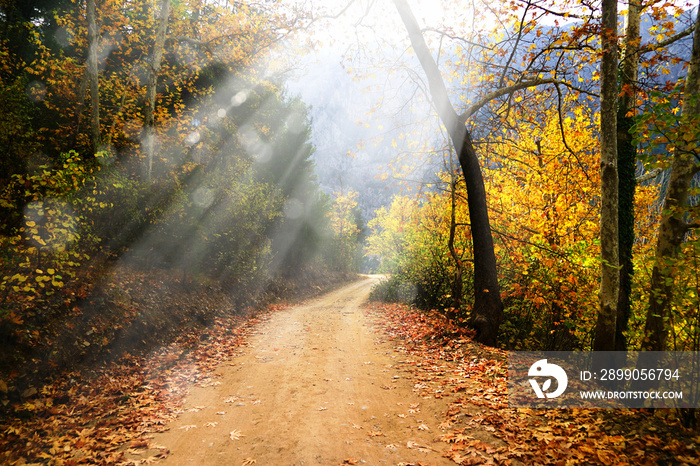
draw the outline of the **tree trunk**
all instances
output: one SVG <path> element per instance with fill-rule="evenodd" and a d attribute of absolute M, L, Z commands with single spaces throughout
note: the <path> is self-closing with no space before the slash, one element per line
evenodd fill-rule
<path fill-rule="evenodd" d="M 629 0 L 628 11 L 620 78 L 620 93 L 617 117 L 618 184 L 619 193 L 619 251 L 620 277 L 615 340 L 615 351 L 624 351 L 628 348 L 624 333 L 627 329 L 630 312 L 630 298 L 633 272 L 634 214 L 634 200 L 636 185 L 636 146 L 633 142 L 633 136 L 631 129 L 634 123 L 634 116 L 630 113 L 634 112 L 635 106 L 639 58 L 641 3 L 637 0 Z"/>
<path fill-rule="evenodd" d="M 101 142 L 100 131 L 100 116 L 98 70 L 98 65 L 97 61 L 98 53 L 98 35 L 96 19 L 96 9 L 95 0 L 87 0 L 86 12 L 88 27 L 88 47 L 87 70 L 90 91 L 91 105 L 91 119 L 90 130 L 93 155 L 100 149 Z"/>
<path fill-rule="evenodd" d="M 151 182 L 152 176 L 152 170 L 155 147 L 155 121 L 154 117 L 156 96 L 157 80 L 161 65 L 170 9 L 170 0 L 161 0 L 160 16 L 158 22 L 155 41 L 151 59 L 146 91 L 146 105 L 144 121 L 144 143 L 147 155 L 147 179 Z"/>
<path fill-rule="evenodd" d="M 474 251 L 474 282 L 475 298 L 469 324 L 477 330 L 477 341 L 493 347 L 496 343 L 498 329 L 503 318 L 503 308 L 497 276 L 497 268 L 487 204 L 485 186 L 478 158 L 464 121 L 459 118 L 449 99 L 447 91 L 439 70 L 426 44 L 416 20 L 405 0 L 393 0 L 405 26 L 414 50 L 428 79 L 432 99 L 441 120 L 447 130 L 455 150 L 466 181 L 469 211 Z"/>
<path fill-rule="evenodd" d="M 664 202 L 655 256 L 656 262 L 652 271 L 651 290 L 647 312 L 642 349 L 649 351 L 663 351 L 667 349 L 669 311 L 673 295 L 672 261 L 678 256 L 678 252 L 689 227 L 684 218 L 686 212 L 688 195 L 691 181 L 697 170 L 696 159 L 698 150 L 693 148 L 697 142 L 692 138 L 684 139 L 685 134 L 679 134 L 675 142 L 669 182 Z M 683 104 L 681 114 L 681 128 L 685 127 L 691 128 L 691 120 L 697 119 L 700 114 L 700 53 L 700 14 L 696 19 L 692 51 L 685 83 Z"/>
<path fill-rule="evenodd" d="M 455 265 L 455 272 L 453 278 L 453 283 L 451 288 L 452 296 L 452 305 L 453 309 L 450 313 L 449 318 L 455 318 L 462 307 L 463 293 L 463 278 L 464 264 L 461 259 L 455 248 L 456 228 L 456 211 L 457 207 L 456 202 L 456 191 L 458 178 L 453 166 L 453 159 L 450 151 L 450 174 L 451 178 L 450 183 L 451 205 L 450 216 L 450 226 L 448 244 L 448 248 Z"/>
<path fill-rule="evenodd" d="M 602 46 L 601 69 L 600 149 L 601 203 L 600 223 L 601 247 L 601 280 L 599 296 L 599 307 L 593 346 L 593 351 L 613 351 L 615 347 L 615 340 L 618 294 L 619 290 L 618 247 L 618 184 L 617 161 L 617 63 L 617 0 L 602 0 L 601 42 Z"/>

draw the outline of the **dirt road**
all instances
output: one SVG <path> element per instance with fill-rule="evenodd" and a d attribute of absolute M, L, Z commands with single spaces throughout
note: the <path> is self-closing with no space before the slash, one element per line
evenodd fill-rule
<path fill-rule="evenodd" d="M 184 411 L 165 433 L 157 435 L 152 441 L 168 448 L 171 452 L 163 464 L 178 465 L 323 465 L 352 464 L 452 464 L 438 453 L 445 445 L 438 441 L 441 412 L 436 400 L 421 398 L 413 392 L 413 383 L 401 369 L 401 355 L 384 342 L 360 307 L 367 298 L 376 277 L 367 277 L 361 280 L 299 306 L 277 312 L 261 323 L 238 355 L 220 367 L 216 385 L 204 388 L 193 387 L 183 406 Z"/>

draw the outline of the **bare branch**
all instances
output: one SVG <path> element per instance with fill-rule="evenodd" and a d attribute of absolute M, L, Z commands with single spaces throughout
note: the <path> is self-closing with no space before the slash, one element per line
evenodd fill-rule
<path fill-rule="evenodd" d="M 558 99 L 558 112 L 559 126 L 563 144 L 567 150 L 576 160 L 578 164 L 581 168 L 588 181 L 590 180 L 587 170 L 585 170 L 581 161 L 578 156 L 569 145 L 565 134 L 563 113 L 562 109 L 563 105 L 563 97 L 559 85 L 555 83 L 555 87 L 557 91 Z"/>
<path fill-rule="evenodd" d="M 491 45 L 480 44 L 461 37 L 450 34 L 444 31 L 439 30 L 435 28 L 426 27 L 426 28 L 421 29 L 421 32 L 432 32 L 456 41 L 462 42 L 469 45 L 489 50 L 493 50 L 493 46 Z"/>
<path fill-rule="evenodd" d="M 507 72 L 514 57 L 518 47 L 520 41 L 522 37 L 524 22 L 526 18 L 527 12 L 532 4 L 529 0 L 523 12 L 520 22 L 517 36 L 510 55 L 506 63 L 500 78 L 499 81 L 499 88 L 503 87 L 505 80 Z"/>
<path fill-rule="evenodd" d="M 350 0 L 345 7 L 344 7 L 335 15 L 321 15 L 320 18 L 329 19 L 336 19 L 343 15 L 355 2 L 357 0 Z"/>
<path fill-rule="evenodd" d="M 544 7 L 536 3 L 535 2 L 532 6 L 548 14 L 564 18 L 586 19 L 589 18 L 585 15 L 578 15 L 567 12 L 558 12 Z M 528 0 L 528 6 L 532 3 Z M 521 0 L 517 0 L 523 3 L 525 3 Z"/>

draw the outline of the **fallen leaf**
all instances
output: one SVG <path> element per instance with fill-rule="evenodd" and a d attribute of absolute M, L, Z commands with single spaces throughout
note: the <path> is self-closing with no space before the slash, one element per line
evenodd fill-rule
<path fill-rule="evenodd" d="M 149 448 L 148 447 L 148 441 L 142 440 L 133 440 L 128 446 L 128 448 L 137 449 Z"/>

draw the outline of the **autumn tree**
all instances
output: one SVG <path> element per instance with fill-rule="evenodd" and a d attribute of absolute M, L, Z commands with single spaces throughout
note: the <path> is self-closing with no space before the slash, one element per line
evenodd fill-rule
<path fill-rule="evenodd" d="M 666 54 L 666 50 L 693 32 L 693 25 L 680 31 L 675 31 L 676 25 L 669 18 L 682 16 L 678 6 L 669 11 L 652 3 L 644 4 L 634 0 L 627 2 L 627 10 L 625 18 L 626 25 L 620 55 L 617 127 L 617 139 L 619 190 L 619 239 L 620 285 L 616 324 L 615 347 L 621 351 L 627 349 L 627 329 L 632 307 L 631 297 L 634 269 L 632 252 L 635 240 L 634 221 L 634 200 L 637 184 L 655 178 L 662 172 L 662 168 L 656 167 L 637 178 L 638 146 L 634 126 L 638 111 L 638 100 L 644 96 L 646 91 L 666 87 L 654 74 L 648 72 L 651 63 L 663 63 L 662 68 L 655 73 L 662 75 L 669 72 L 668 67 L 679 63 L 682 57 Z M 648 43 L 642 44 L 640 24 L 643 12 L 656 22 L 663 24 L 663 34 L 659 34 Z M 639 80 L 640 62 L 645 64 L 647 82 L 643 83 Z M 654 25 L 651 30 L 659 27 Z"/>
<path fill-rule="evenodd" d="M 501 300 L 496 261 L 493 246 L 485 188 L 479 160 L 472 142 L 472 138 L 465 125 L 465 118 L 459 116 L 450 102 L 448 93 L 438 68 L 424 39 L 417 22 L 405 0 L 395 0 L 395 4 L 409 35 L 412 46 L 427 76 L 431 95 L 438 113 L 452 141 L 467 184 L 469 210 L 474 249 L 474 300 L 470 323 L 478 331 L 477 340 L 488 345 L 495 346 L 499 327 L 503 317 L 503 306 Z"/>
<path fill-rule="evenodd" d="M 636 185 L 637 148 L 633 141 L 633 135 L 631 131 L 636 102 L 639 60 L 640 27 L 642 4 L 635 0 L 629 0 L 628 4 L 626 25 L 621 54 L 621 62 L 619 83 L 620 91 L 616 120 L 617 130 L 618 184 L 619 209 L 618 213 L 619 257 L 620 268 L 615 339 L 615 350 L 622 351 L 627 349 L 626 331 L 630 314 L 631 302 L 632 278 L 634 271 L 632 254 L 634 239 L 634 197 Z"/>
<path fill-rule="evenodd" d="M 617 74 L 617 0 L 602 0 L 601 41 L 602 52 L 600 68 L 601 83 L 600 102 L 600 160 L 601 182 L 601 280 L 599 298 L 599 313 L 596 325 L 593 349 L 599 351 L 611 351 L 615 349 L 615 336 L 619 287 L 618 210 L 617 138 L 617 91 L 618 87 Z"/>
<path fill-rule="evenodd" d="M 347 272 L 357 270 L 358 249 L 361 232 L 361 226 L 358 221 L 357 208 L 357 201 L 358 193 L 355 191 L 344 192 L 336 193 L 330 214 L 330 225 L 333 236 L 329 244 L 331 251 L 329 255 L 331 259 L 333 267 L 340 271 Z"/>
<path fill-rule="evenodd" d="M 672 113 L 649 115 L 643 120 L 642 127 L 650 125 L 662 130 L 662 138 L 667 141 L 672 152 L 670 164 L 670 177 L 664 200 L 655 254 L 655 262 L 651 279 L 651 290 L 648 303 L 642 348 L 651 351 L 663 351 L 668 349 L 667 340 L 669 330 L 670 307 L 673 296 L 674 284 L 673 262 L 678 256 L 679 248 L 689 232 L 698 226 L 695 220 L 695 214 L 688 204 L 688 200 L 691 181 L 698 170 L 698 139 L 700 124 L 700 57 L 700 15 L 696 14 L 695 29 L 691 55 L 682 93 L 682 106 L 678 120 Z M 668 101 L 660 108 L 668 110 Z M 651 122 L 652 118 L 659 118 L 657 122 Z"/>
<path fill-rule="evenodd" d="M 93 153 L 99 150 L 101 141 L 99 93 L 98 60 L 98 49 L 99 45 L 98 38 L 98 29 L 96 17 L 96 11 L 95 0 L 87 0 L 86 7 L 86 14 L 88 26 L 88 56 L 87 60 L 86 73 L 89 83 L 91 107 L 90 131 Z"/>

